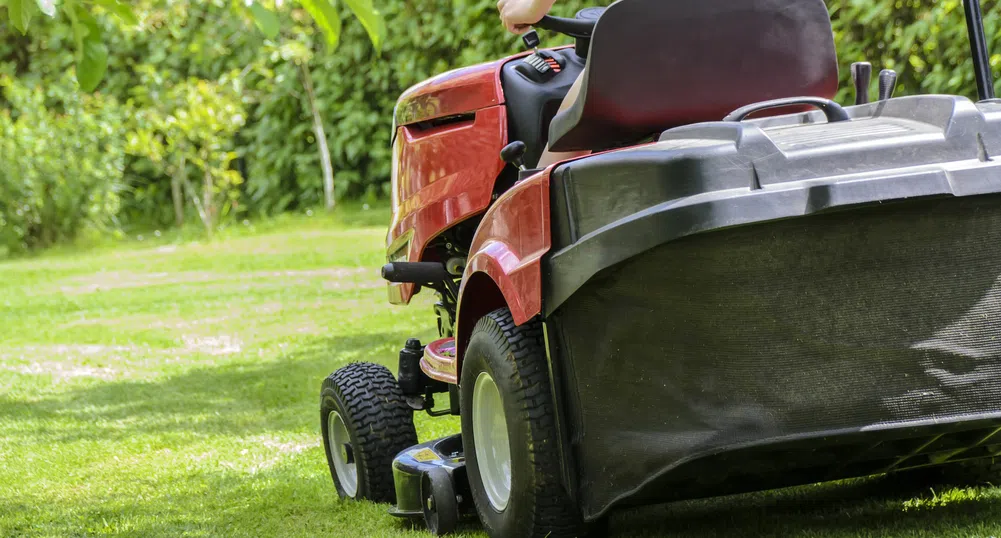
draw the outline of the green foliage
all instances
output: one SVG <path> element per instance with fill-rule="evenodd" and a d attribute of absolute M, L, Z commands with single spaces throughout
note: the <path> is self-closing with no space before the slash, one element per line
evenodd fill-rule
<path fill-rule="evenodd" d="M 8 0 L 7 8 L 10 20 L 16 29 L 24 35 L 30 22 L 33 8 L 33 4 L 28 0 Z"/>
<path fill-rule="evenodd" d="M 133 26 L 139 24 L 139 20 L 127 3 L 120 0 L 95 0 L 95 3 L 100 6 L 106 11 L 114 14 L 122 20 L 125 24 Z M 46 13 L 50 16 L 54 16 L 54 13 Z"/>
<path fill-rule="evenodd" d="M 381 51 L 381 47 L 386 31 L 385 22 L 379 13 L 372 4 L 372 0 L 344 0 L 345 5 L 356 15 L 367 32 L 372 43 L 377 52 Z"/>
<path fill-rule="evenodd" d="M 53 244 L 59 241 L 71 239 L 86 227 L 106 228 L 111 224 L 119 208 L 124 163 L 124 142 L 121 135 L 122 109 L 113 99 L 80 93 L 67 78 L 45 92 L 37 88 L 31 89 L 4 75 L 0 80 L 4 97 L 13 109 L 0 112 L 0 254 Z"/>
<path fill-rule="evenodd" d="M 865 60 L 872 62 L 875 70 L 889 68 L 898 70 L 899 76 L 897 95 L 925 93 L 956 94 L 976 99 L 976 84 L 961 0 L 827 0 L 833 20 L 841 65 L 842 83 L 839 100 L 849 103 L 851 94 L 848 67 L 851 62 Z M 981 0 L 996 88 L 1001 94 L 1001 3 L 997 0 Z"/>
<path fill-rule="evenodd" d="M 135 25 L 139 21 L 129 4 L 118 0 L 62 0 L 60 7 L 66 12 L 76 34 L 77 68 L 77 80 L 84 91 L 93 91 L 103 78 L 107 63 L 108 50 L 102 39 L 99 27 L 90 13 L 91 4 L 97 5 L 104 10 L 115 14 L 128 24 Z M 50 18 L 57 16 L 56 0 L 0 0 L 0 5 L 6 5 L 8 18 L 14 27 L 24 36 L 27 32 L 34 12 L 37 8 Z M 336 46 L 340 35 L 341 21 L 336 11 L 335 0 L 300 0 L 300 2 L 314 18 L 324 32 L 331 47 Z M 357 16 L 368 31 L 373 44 L 378 49 L 382 40 L 385 27 L 380 13 L 369 0 L 344 0 L 352 12 Z M 246 0 L 254 20 L 265 35 L 274 38 L 279 33 L 278 18 L 257 0 Z M 233 0 L 231 7 L 241 6 L 241 1 Z"/>
<path fill-rule="evenodd" d="M 64 0 L 57 6 L 56 0 L 0 0 L 0 5 L 5 5 L 9 22 L 23 35 L 26 35 L 35 12 L 40 12 L 50 18 L 57 17 L 57 7 L 65 12 L 73 29 L 76 58 L 77 81 L 84 91 L 93 91 L 104 76 L 108 61 L 108 49 L 102 39 L 101 28 L 90 12 L 91 5 L 80 0 Z M 138 20 L 127 3 L 116 0 L 92 0 L 92 3 L 132 24 Z"/>
<path fill-rule="evenodd" d="M 330 47 L 335 47 L 339 41 L 342 26 L 340 18 L 333 4 L 324 0 L 301 0 L 301 4 L 314 19 L 326 36 L 327 42 Z"/>
<path fill-rule="evenodd" d="M 233 146 L 234 137 L 244 124 L 246 116 L 239 95 L 240 87 L 237 73 L 232 73 L 216 82 L 193 78 L 167 85 L 151 66 L 143 65 L 138 68 L 144 84 L 133 89 L 129 103 L 130 131 L 127 148 L 128 153 L 148 159 L 163 175 L 170 177 L 192 202 L 210 233 L 219 216 L 228 214 L 237 204 L 239 193 L 236 189 L 242 182 L 242 176 L 229 165 L 236 157 Z M 188 180 L 190 167 L 198 171 L 202 181 L 199 190 Z"/>
<path fill-rule="evenodd" d="M 108 63 L 108 48 L 104 42 L 101 27 L 87 9 L 81 6 L 73 6 L 70 18 L 73 23 L 73 28 L 78 51 L 77 66 L 77 79 L 82 89 L 88 92 L 93 91 L 104 77 Z"/>
<path fill-rule="evenodd" d="M 280 30 L 280 23 L 276 15 L 271 11 L 261 5 L 260 3 L 254 2 L 250 7 L 251 12 L 259 29 L 270 39 L 278 37 Z"/>

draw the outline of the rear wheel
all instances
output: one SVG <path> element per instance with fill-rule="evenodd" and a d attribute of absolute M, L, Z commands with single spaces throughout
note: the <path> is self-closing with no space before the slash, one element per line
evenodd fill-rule
<path fill-rule="evenodd" d="M 563 485 L 558 447 L 554 405 L 552 401 L 541 324 L 532 322 L 516 327 L 508 309 L 500 309 L 481 319 L 474 329 L 464 357 L 460 389 L 462 430 L 471 492 L 480 518 L 488 534 L 493 538 L 522 537 L 572 538 L 586 535 L 578 509 L 571 501 Z"/>
<path fill-rule="evenodd" d="M 321 390 L 321 424 L 324 446 L 329 468 L 337 491 L 342 498 L 365 499 L 377 502 L 395 502 L 395 487 L 392 472 L 392 460 L 401 451 L 418 443 L 413 420 L 413 414 L 391 372 L 383 366 L 370 363 L 354 363 L 337 370 L 324 380 Z"/>

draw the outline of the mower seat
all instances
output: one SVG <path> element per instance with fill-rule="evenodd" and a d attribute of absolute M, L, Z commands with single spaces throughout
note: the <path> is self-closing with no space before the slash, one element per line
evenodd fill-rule
<path fill-rule="evenodd" d="M 692 123 L 722 120 L 730 111 L 755 102 L 786 97 L 806 96 L 833 97 L 838 87 L 838 67 L 829 13 L 823 0 L 708 0 L 686 1 L 650 0 L 621 0 L 608 7 L 595 27 L 578 97 L 568 108 L 557 114 L 550 124 L 549 138 L 551 151 L 601 150 L 632 144 L 666 129 Z"/>

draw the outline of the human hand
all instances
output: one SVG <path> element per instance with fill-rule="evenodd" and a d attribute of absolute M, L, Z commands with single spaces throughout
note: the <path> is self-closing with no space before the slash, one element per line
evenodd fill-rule
<path fill-rule="evenodd" d="M 532 25 L 542 19 L 549 11 L 556 0 L 499 0 L 497 4 L 502 22 L 509 31 L 516 34 L 522 34 L 528 31 Z"/>

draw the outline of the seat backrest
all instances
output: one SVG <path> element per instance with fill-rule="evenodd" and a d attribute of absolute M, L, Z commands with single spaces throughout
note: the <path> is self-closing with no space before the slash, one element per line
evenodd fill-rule
<path fill-rule="evenodd" d="M 557 151 L 600 150 L 627 144 L 675 126 L 706 121 L 718 121 L 734 109 L 755 102 L 786 97 L 805 96 L 834 97 L 838 83 L 838 69 L 830 17 L 823 0 L 621 0 L 609 6 L 596 25 L 578 99 L 555 117 L 550 127 L 550 149 Z"/>

